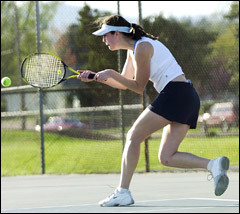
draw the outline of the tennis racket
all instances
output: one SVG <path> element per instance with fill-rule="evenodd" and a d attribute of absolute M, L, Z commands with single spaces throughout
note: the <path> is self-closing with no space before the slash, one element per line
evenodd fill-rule
<path fill-rule="evenodd" d="M 73 78 L 76 78 L 79 74 L 79 72 L 75 71 L 75 70 L 68 66 L 58 57 L 51 53 L 35 53 L 26 57 L 23 61 L 21 67 L 21 75 L 24 81 L 28 84 L 34 87 L 43 88 L 50 88 L 55 86 L 61 83 L 66 80 Z M 66 74 L 67 68 L 78 75 L 72 75 L 66 78 Z M 87 77 L 90 79 L 94 79 L 95 74 L 91 74 Z"/>

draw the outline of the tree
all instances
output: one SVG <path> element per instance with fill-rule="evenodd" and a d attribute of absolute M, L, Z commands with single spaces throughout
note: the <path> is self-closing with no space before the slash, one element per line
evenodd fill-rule
<path fill-rule="evenodd" d="M 110 15 L 110 12 L 100 12 L 97 10 L 92 10 L 86 3 L 83 8 L 79 12 L 79 23 L 69 26 L 68 31 L 63 35 L 58 43 L 65 44 L 63 45 L 58 45 L 57 52 L 68 65 L 76 69 L 88 69 L 97 72 L 107 68 L 118 70 L 117 63 L 117 52 L 113 52 L 109 51 L 105 44 L 101 41 L 103 37 L 97 37 L 92 35 L 93 31 L 97 30 L 97 26 L 93 24 L 95 20 L 100 17 Z M 79 87 L 81 87 L 81 93 L 76 94 L 80 100 L 82 106 L 93 106 L 110 104 L 118 104 L 118 90 L 109 87 L 103 84 L 100 84 L 96 82 L 87 83 L 87 84 L 81 83 L 78 79 L 77 81 L 71 80 L 71 84 L 72 85 L 76 82 Z M 85 85 L 83 90 L 81 85 Z M 67 85 L 70 81 L 68 81 Z M 71 96 L 75 96 L 74 94 Z"/>
<path fill-rule="evenodd" d="M 218 61 L 214 69 L 216 71 L 225 69 L 229 78 L 221 78 L 222 82 L 229 82 L 226 86 L 221 89 L 223 91 L 236 93 L 234 94 L 239 95 L 239 2 L 233 2 L 230 9 L 229 13 L 223 17 L 229 21 L 227 26 L 222 33 L 220 33 L 216 39 L 212 44 L 213 50 L 210 56 L 213 61 Z"/>
<path fill-rule="evenodd" d="M 19 70 L 17 48 L 17 41 L 20 40 L 20 61 L 22 61 L 24 57 L 36 51 L 36 24 L 35 3 L 34 1 L 24 2 L 20 6 L 16 5 L 14 1 L 1 1 L 1 75 L 10 77 L 12 80 L 12 85 L 15 86 L 21 84 L 20 80 Z M 50 47 L 50 40 L 48 39 L 47 32 L 48 24 L 51 20 L 56 10 L 58 3 L 56 2 L 52 2 L 48 3 L 40 3 L 40 18 L 41 40 L 45 42 L 41 43 L 43 50 Z M 17 26 L 18 28 L 18 35 L 17 32 Z"/>
<path fill-rule="evenodd" d="M 238 1 L 232 3 L 231 8 L 229 12 L 225 17 L 231 21 L 229 28 L 234 36 L 236 38 L 233 38 L 234 44 L 231 46 L 233 50 L 233 54 L 231 58 L 229 60 L 227 64 L 227 67 L 229 72 L 232 76 L 231 75 L 230 85 L 233 91 L 238 95 L 239 95 L 239 3 Z"/>

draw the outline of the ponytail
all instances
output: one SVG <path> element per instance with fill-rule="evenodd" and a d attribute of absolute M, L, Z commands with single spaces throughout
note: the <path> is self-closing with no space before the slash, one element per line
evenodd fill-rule
<path fill-rule="evenodd" d="M 150 34 L 145 32 L 141 26 L 134 23 L 133 23 L 131 24 L 130 25 L 130 33 L 131 34 L 123 33 L 127 36 L 133 39 L 134 40 L 138 40 L 142 38 L 144 36 L 150 38 L 154 40 L 156 40 L 159 38 L 157 37 L 156 37 Z"/>

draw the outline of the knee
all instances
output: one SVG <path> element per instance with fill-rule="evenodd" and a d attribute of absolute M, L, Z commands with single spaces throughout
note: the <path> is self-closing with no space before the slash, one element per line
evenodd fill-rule
<path fill-rule="evenodd" d="M 126 138 L 127 143 L 128 142 L 133 140 L 134 138 L 134 133 L 132 129 L 132 127 L 127 133 Z"/>
<path fill-rule="evenodd" d="M 142 141 L 141 137 L 141 133 L 138 132 L 137 129 L 136 130 L 133 126 L 128 132 L 126 138 L 126 139 L 128 143 L 131 143 L 136 144 L 134 143 L 140 144 Z"/>
<path fill-rule="evenodd" d="M 161 152 L 159 152 L 158 158 L 160 163 L 165 166 L 171 166 L 170 161 L 171 163 L 171 158 L 170 157 L 166 155 Z"/>

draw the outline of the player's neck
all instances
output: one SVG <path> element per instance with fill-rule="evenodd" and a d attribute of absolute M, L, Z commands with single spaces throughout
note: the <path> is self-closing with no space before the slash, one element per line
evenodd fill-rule
<path fill-rule="evenodd" d="M 134 47 L 134 44 L 135 40 L 129 38 L 125 38 L 127 39 L 122 40 L 120 47 L 120 49 L 131 50 L 133 51 Z"/>

